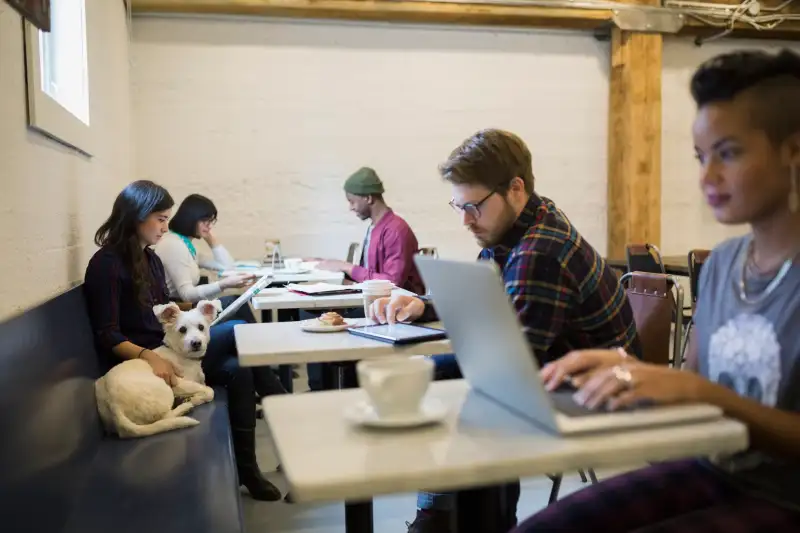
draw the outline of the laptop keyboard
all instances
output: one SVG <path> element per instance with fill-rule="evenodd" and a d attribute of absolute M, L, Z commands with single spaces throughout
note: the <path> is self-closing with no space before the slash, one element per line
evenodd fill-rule
<path fill-rule="evenodd" d="M 604 405 L 594 409 L 590 409 L 577 403 L 573 398 L 576 389 L 568 385 L 563 385 L 554 391 L 550 392 L 550 397 L 554 407 L 557 411 L 567 416 L 574 417 L 581 417 L 605 414 L 612 412 L 628 412 L 652 406 L 654 404 L 649 401 L 643 401 L 631 406 L 611 411 Z"/>

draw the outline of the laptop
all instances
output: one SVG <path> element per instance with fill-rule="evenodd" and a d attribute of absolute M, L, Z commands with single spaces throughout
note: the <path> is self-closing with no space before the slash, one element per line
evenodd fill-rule
<path fill-rule="evenodd" d="M 241 295 L 224 309 L 211 324 L 211 327 L 226 320 L 244 305 L 249 303 L 251 299 L 257 295 L 262 290 L 268 286 L 273 280 L 273 274 L 267 274 L 260 278 Z"/>
<path fill-rule="evenodd" d="M 539 374 L 539 367 L 505 289 L 500 271 L 494 261 L 462 262 L 415 256 L 415 260 L 452 345 L 463 376 L 474 390 L 522 417 L 551 432 L 564 435 L 684 423 L 720 418 L 723 412 L 718 407 L 702 404 L 640 407 L 621 411 L 589 410 L 571 399 L 575 390 L 546 391 Z"/>

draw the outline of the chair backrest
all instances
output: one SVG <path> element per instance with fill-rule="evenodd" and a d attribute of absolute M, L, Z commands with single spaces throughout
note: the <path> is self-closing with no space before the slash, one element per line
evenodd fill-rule
<path fill-rule="evenodd" d="M 620 281 L 626 288 L 627 295 L 632 309 L 643 352 L 643 359 L 650 363 L 667 365 L 672 361 L 675 366 L 680 368 L 682 356 L 681 346 L 682 336 L 682 325 L 680 320 L 673 324 L 673 314 L 681 311 L 683 304 L 683 290 L 676 277 L 670 275 L 640 272 L 629 272 L 622 277 Z"/>
<path fill-rule="evenodd" d="M 355 255 L 360 245 L 359 243 L 355 242 L 354 242 L 349 245 L 346 260 L 347 263 L 353 264 L 355 259 Z"/>
<path fill-rule="evenodd" d="M 698 285 L 700 273 L 703 265 L 710 255 L 710 250 L 695 249 L 690 251 L 688 255 L 688 260 L 692 306 L 693 310 L 696 305 L 698 296 Z"/>
<path fill-rule="evenodd" d="M 77 287 L 0 325 L 0 464 L 0 515 L 6 528 L 22 527 L 26 531 L 61 531 L 78 490 L 103 437 L 95 400 L 94 381 L 99 375 L 99 364 L 87 311 L 82 287 Z"/>
<path fill-rule="evenodd" d="M 628 272 L 638 272 L 659 273 L 664 274 L 665 270 L 660 251 L 655 245 L 647 244 L 630 244 L 626 246 L 626 255 Z"/>
<path fill-rule="evenodd" d="M 422 247 L 418 249 L 418 254 L 423 256 L 427 256 L 437 258 L 439 257 L 437 248 L 435 247 Z"/>

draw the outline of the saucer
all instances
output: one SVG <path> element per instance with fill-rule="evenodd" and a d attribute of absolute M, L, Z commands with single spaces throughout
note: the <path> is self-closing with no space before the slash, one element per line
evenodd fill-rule
<path fill-rule="evenodd" d="M 383 418 L 379 417 L 371 404 L 366 400 L 360 402 L 345 409 L 344 418 L 354 425 L 379 428 L 405 428 L 416 427 L 438 423 L 444 420 L 448 412 L 447 406 L 438 399 L 431 398 L 423 400 L 421 408 L 417 413 L 405 415 L 399 415 Z"/>
<path fill-rule="evenodd" d="M 325 325 L 317 319 L 310 319 L 299 323 L 301 328 L 304 332 L 319 333 L 331 333 L 344 331 L 352 327 L 356 326 L 359 322 L 353 319 L 345 319 L 345 324 L 336 326 Z"/>
<path fill-rule="evenodd" d="M 299 267 L 301 268 L 289 269 L 287 268 L 275 269 L 272 274 L 279 275 L 298 275 L 307 274 L 313 271 L 309 268 Z"/>

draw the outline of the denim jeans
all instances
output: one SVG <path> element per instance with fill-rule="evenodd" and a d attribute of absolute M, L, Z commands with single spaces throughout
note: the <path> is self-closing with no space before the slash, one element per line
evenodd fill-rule
<path fill-rule="evenodd" d="M 249 305 L 242 305 L 232 316 L 229 320 L 240 320 L 247 323 L 255 323 L 256 321 L 252 311 Z M 232 303 L 240 296 L 237 295 L 231 295 L 227 296 L 219 297 L 223 309 L 227 308 Z"/>
<path fill-rule="evenodd" d="M 250 368 L 243 368 L 239 366 L 234 333 L 234 326 L 245 322 L 237 320 L 228 320 L 211 328 L 211 338 L 202 365 L 207 384 L 211 386 L 221 386 L 227 389 L 228 397 L 228 408 L 231 425 L 233 429 L 251 429 L 255 427 L 256 417 L 255 391 L 253 373 Z"/>
<path fill-rule="evenodd" d="M 455 355 L 451 354 L 445 354 L 441 355 L 435 355 L 431 357 L 435 365 L 434 378 L 436 380 L 460 379 L 462 376 Z M 448 511 L 452 509 L 454 504 L 454 495 L 450 493 L 441 493 L 419 492 L 417 505 L 418 509 Z"/>
<path fill-rule="evenodd" d="M 320 391 L 329 389 L 329 380 L 326 379 L 326 373 L 330 375 L 333 371 L 332 367 L 333 363 L 307 363 L 308 384 L 310 391 Z M 357 380 L 355 376 L 355 362 L 335 363 L 344 367 L 344 385 L 346 388 L 357 387 Z M 364 314 L 363 307 L 344 310 L 337 310 L 337 312 L 345 318 L 353 319 L 364 318 Z M 303 320 L 320 317 L 325 311 L 308 312 L 307 311 L 300 311 L 300 320 Z"/>
<path fill-rule="evenodd" d="M 418 496 L 417 507 L 425 510 L 452 511 L 455 503 L 455 496 L 451 493 L 442 493 L 420 492 Z M 432 356 L 435 366 L 434 378 L 437 380 L 460 379 L 462 375 L 455 356 L 447 354 Z M 505 485 L 508 513 L 504 527 L 510 528 L 516 525 L 516 510 L 520 492 L 520 485 L 518 481 Z"/>

